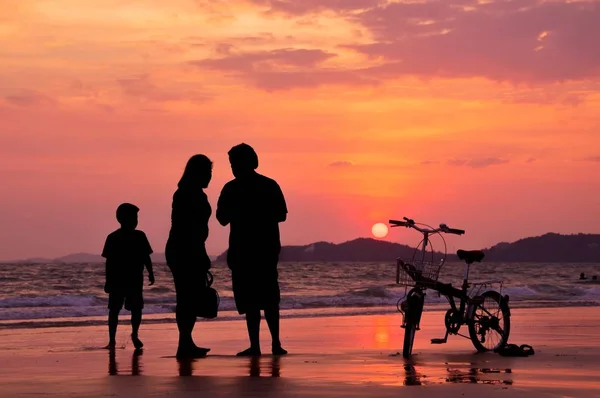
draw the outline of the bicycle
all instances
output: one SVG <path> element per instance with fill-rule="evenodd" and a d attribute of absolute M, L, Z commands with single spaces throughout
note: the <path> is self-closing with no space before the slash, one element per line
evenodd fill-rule
<path fill-rule="evenodd" d="M 510 322 L 509 295 L 502 295 L 502 281 L 490 281 L 475 283 L 469 283 L 469 274 L 471 265 L 476 262 L 481 262 L 485 256 L 484 252 L 478 251 L 457 250 L 457 257 L 465 263 L 465 271 L 461 289 L 453 287 L 451 283 L 438 282 L 439 273 L 446 260 L 446 243 L 441 233 L 463 235 L 465 230 L 450 228 L 445 224 L 440 224 L 438 229 L 404 217 L 404 221 L 389 220 L 391 227 L 403 227 L 415 229 L 423 235 L 423 239 L 416 249 L 411 262 L 405 262 L 399 257 L 396 262 L 396 283 L 412 289 L 398 301 L 397 309 L 403 316 L 401 328 L 405 328 L 403 350 L 403 357 L 408 359 L 411 355 L 416 331 L 420 330 L 420 322 L 423 310 L 426 289 L 433 290 L 446 297 L 450 306 L 445 315 L 444 321 L 446 329 L 444 338 L 431 339 L 432 344 L 446 344 L 449 335 L 457 335 L 471 340 L 477 351 L 481 352 L 501 350 L 507 344 L 510 332 Z M 430 241 L 431 235 L 439 235 L 444 243 L 443 258 L 437 264 L 434 260 L 435 253 Z M 463 325 L 467 325 L 469 337 L 458 333 Z M 496 284 L 500 285 L 499 291 L 493 290 L 480 291 Z M 426 259 L 428 247 L 431 247 L 431 260 Z M 416 259 L 418 252 L 422 252 L 420 259 Z M 458 306 L 456 300 L 460 300 Z"/>

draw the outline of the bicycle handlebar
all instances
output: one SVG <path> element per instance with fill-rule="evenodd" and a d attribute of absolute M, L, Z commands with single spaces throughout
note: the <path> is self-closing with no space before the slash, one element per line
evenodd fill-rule
<path fill-rule="evenodd" d="M 392 220 L 388 220 L 392 227 L 403 227 L 412 228 L 422 233 L 436 233 L 441 232 L 460 235 L 465 234 L 465 231 L 460 229 L 450 228 L 445 224 L 440 224 L 439 228 L 435 229 L 424 229 L 417 226 L 414 220 L 404 217 L 404 221 Z"/>

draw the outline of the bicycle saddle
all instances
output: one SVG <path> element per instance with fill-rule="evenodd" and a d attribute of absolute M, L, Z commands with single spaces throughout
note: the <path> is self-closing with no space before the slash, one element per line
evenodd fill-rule
<path fill-rule="evenodd" d="M 481 262 L 485 256 L 484 252 L 480 250 L 469 251 L 463 250 L 457 250 L 457 255 L 460 260 L 464 260 L 467 264 L 471 264 L 474 262 Z"/>

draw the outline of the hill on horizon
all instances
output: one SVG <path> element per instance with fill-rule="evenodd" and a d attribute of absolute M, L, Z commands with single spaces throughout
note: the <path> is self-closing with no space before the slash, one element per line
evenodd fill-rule
<path fill-rule="evenodd" d="M 600 234 L 577 234 L 565 235 L 554 233 L 548 233 L 540 236 L 524 238 L 511 243 L 502 242 L 483 250 L 486 254 L 485 262 L 531 262 L 600 263 Z M 283 246 L 280 258 L 280 262 L 385 262 L 393 262 L 397 257 L 409 259 L 414 255 L 415 247 L 404 244 L 370 238 L 359 238 L 338 244 L 327 242 L 317 242 L 306 245 Z M 14 263 L 96 263 L 105 261 L 100 255 L 85 253 L 75 253 L 53 259 L 33 258 L 22 260 L 10 261 Z M 165 263 L 164 253 L 153 253 L 152 260 L 156 263 Z M 225 262 L 227 250 L 218 256 L 211 256 L 212 261 Z M 447 261 L 457 261 L 455 253 L 448 252 Z"/>
<path fill-rule="evenodd" d="M 494 262 L 581 262 L 600 263 L 600 234 L 582 234 L 564 235 L 553 233 L 548 233 L 541 236 L 524 238 L 512 243 L 503 242 L 483 250 L 487 256 L 483 261 Z M 343 261 L 353 262 L 366 261 L 393 261 L 397 258 L 411 259 L 415 250 L 414 246 L 369 238 L 360 238 L 338 244 L 323 242 L 318 242 L 307 245 L 297 246 L 283 246 L 279 261 L 320 261 L 324 262 Z M 447 261 L 458 261 L 456 253 L 448 252 Z M 227 251 L 218 256 L 217 261 L 225 261 Z"/>

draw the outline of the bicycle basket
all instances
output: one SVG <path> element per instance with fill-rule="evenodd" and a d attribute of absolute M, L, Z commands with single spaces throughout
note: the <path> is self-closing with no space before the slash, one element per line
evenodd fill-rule
<path fill-rule="evenodd" d="M 440 271 L 444 263 L 442 261 L 438 262 L 425 261 L 409 262 L 405 262 L 398 258 L 397 263 L 397 272 L 396 283 L 402 286 L 412 287 L 418 285 L 422 286 L 433 285 L 438 279 Z"/>

